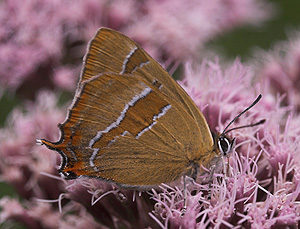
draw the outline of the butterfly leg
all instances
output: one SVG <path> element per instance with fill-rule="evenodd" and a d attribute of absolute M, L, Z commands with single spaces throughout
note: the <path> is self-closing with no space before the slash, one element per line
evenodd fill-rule
<path fill-rule="evenodd" d="M 211 191 L 212 187 L 213 177 L 215 170 L 216 166 L 214 164 L 211 168 L 209 179 L 209 184 L 208 195 L 208 199 L 211 199 Z"/>
<path fill-rule="evenodd" d="M 227 173 L 228 169 L 227 169 L 226 165 L 228 165 L 225 161 L 224 157 L 222 157 L 223 171 L 224 175 L 224 179 L 226 182 L 227 178 Z"/>
<path fill-rule="evenodd" d="M 186 174 L 185 176 L 184 174 L 183 179 L 184 184 L 183 191 L 184 205 L 182 210 L 181 212 L 181 216 L 182 218 L 185 214 L 187 207 L 187 191 L 186 178 Z"/>

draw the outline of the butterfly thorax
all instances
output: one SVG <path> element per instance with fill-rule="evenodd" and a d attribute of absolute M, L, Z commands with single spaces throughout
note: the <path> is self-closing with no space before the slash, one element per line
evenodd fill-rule
<path fill-rule="evenodd" d="M 198 174 L 202 174 L 213 169 L 217 171 L 223 168 L 223 164 L 224 158 L 228 157 L 230 154 L 232 150 L 234 143 L 234 139 L 232 140 L 228 137 L 219 133 L 216 133 L 212 132 L 212 136 L 214 144 L 212 145 L 211 149 L 207 150 L 205 153 L 201 153 L 199 157 L 189 161 L 189 166 L 187 166 L 186 174 L 195 180 L 196 180 Z"/>

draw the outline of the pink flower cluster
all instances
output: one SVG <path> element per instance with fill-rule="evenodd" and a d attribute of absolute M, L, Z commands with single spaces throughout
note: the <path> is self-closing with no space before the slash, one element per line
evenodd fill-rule
<path fill-rule="evenodd" d="M 181 226 L 185 228 L 230 227 L 238 226 L 248 228 L 263 228 L 293 226 L 299 224 L 300 216 L 299 212 L 300 208 L 299 162 L 300 158 L 299 153 L 300 148 L 299 133 L 300 129 L 299 125 L 300 117 L 296 112 L 290 112 L 295 109 L 297 104 L 282 105 L 282 97 L 276 97 L 273 93 L 274 88 L 269 86 L 265 88 L 261 81 L 256 81 L 253 73 L 249 67 L 243 66 L 238 60 L 228 67 L 221 67 L 218 62 L 204 61 L 198 69 L 192 71 L 190 64 L 186 64 L 185 78 L 182 85 L 201 109 L 212 130 L 220 132 L 229 121 L 233 119 L 243 108 L 247 107 L 259 92 L 263 92 L 264 98 L 244 116 L 235 122 L 236 127 L 252 123 L 258 119 L 266 118 L 267 122 L 262 126 L 237 130 L 229 134 L 237 138 L 236 151 L 230 159 L 230 176 L 226 178 L 221 174 L 215 174 L 216 178 L 213 190 L 212 199 L 208 201 L 207 196 L 208 189 L 207 178 L 202 178 L 202 184 L 194 183 L 189 184 L 188 201 L 188 207 L 185 217 L 181 217 L 182 200 L 183 190 L 164 186 L 161 193 L 153 192 L 154 198 L 158 203 L 151 216 L 164 228 L 177 228 Z M 216 179 L 220 176 L 224 179 Z"/>
<path fill-rule="evenodd" d="M 269 52 L 261 51 L 257 51 L 256 57 L 254 63 L 257 74 L 260 80 L 269 87 L 273 88 L 274 92 L 280 95 L 284 96 L 282 103 L 286 105 L 292 104 L 298 112 L 300 108 L 300 94 L 299 90 L 300 84 L 300 69 L 299 65 L 300 61 L 300 31 L 294 31 L 290 36 L 289 41 L 280 42 L 275 46 L 273 51 Z"/>
<path fill-rule="evenodd" d="M 31 228 L 210 228 L 238 227 L 247 228 L 268 228 L 299 227 L 300 217 L 300 108 L 299 75 L 300 34 L 295 33 L 289 41 L 279 45 L 269 52 L 259 52 L 252 63 L 242 64 L 240 60 L 224 63 L 217 59 L 199 61 L 199 51 L 207 41 L 233 28 L 249 23 L 255 25 L 267 19 L 272 13 L 272 6 L 261 0 L 228 0 L 206 1 L 192 0 L 188 1 L 154 0 L 134 1 L 110 0 L 35 0 L 21 1 L 5 0 L 0 2 L 0 90 L 16 91 L 16 96 L 24 95 L 34 99 L 30 101 L 24 100 L 24 106 L 15 108 L 8 118 L 0 133 L 0 175 L 2 180 L 11 184 L 21 198 L 4 197 L 0 198 L 0 221 L 4 227 L 19 223 Z M 179 82 L 195 102 L 205 116 L 212 131 L 221 132 L 232 119 L 250 104 L 261 93 L 264 99 L 234 123 L 233 127 L 246 125 L 266 118 L 265 125 L 231 131 L 228 136 L 237 138 L 235 151 L 228 161 L 227 174 L 214 173 L 212 190 L 208 188 L 208 174 L 200 174 L 196 181 L 189 180 L 187 187 L 187 212 L 182 217 L 183 199 L 182 180 L 175 184 L 163 184 L 156 189 L 144 192 L 120 189 L 116 186 L 99 180 L 82 178 L 67 182 L 59 176 L 56 169 L 61 161 L 57 153 L 35 144 L 36 139 L 43 138 L 56 141 L 59 133 L 57 125 L 65 119 L 68 104 L 60 105 L 59 98 L 63 91 L 74 91 L 80 70 L 81 61 L 87 42 L 101 25 L 114 28 L 133 38 L 163 64 L 176 63 L 184 66 L 183 80 Z M 207 198 L 211 190 L 211 198 Z"/>

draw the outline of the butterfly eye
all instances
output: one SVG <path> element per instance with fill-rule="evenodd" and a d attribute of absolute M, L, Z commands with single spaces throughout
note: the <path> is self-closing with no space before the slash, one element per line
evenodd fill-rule
<path fill-rule="evenodd" d="M 222 155 L 223 156 L 227 156 L 231 151 L 233 147 L 235 140 L 234 138 L 231 142 L 227 137 L 226 137 L 222 135 L 221 135 L 218 140 L 218 145 L 220 152 Z"/>

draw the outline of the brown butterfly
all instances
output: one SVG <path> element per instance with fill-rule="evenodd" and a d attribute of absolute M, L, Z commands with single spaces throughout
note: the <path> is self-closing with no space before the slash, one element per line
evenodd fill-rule
<path fill-rule="evenodd" d="M 203 115 L 193 101 L 175 80 L 153 59 L 138 45 L 126 36 L 116 31 L 101 27 L 90 42 L 85 57 L 78 87 L 72 104 L 65 121 L 59 125 L 61 136 L 59 142 L 51 142 L 43 139 L 38 141 L 49 148 L 56 151 L 61 155 L 62 159 L 59 171 L 67 179 L 74 179 L 80 176 L 99 178 L 119 184 L 123 187 L 139 189 L 164 183 L 169 183 L 185 175 L 196 178 L 202 166 L 209 168 L 213 166 L 223 157 L 229 154 L 232 149 L 234 142 L 225 136 L 228 126 L 237 118 L 261 99 L 261 95 L 226 127 L 222 134 L 212 135 L 208 125 Z"/>

